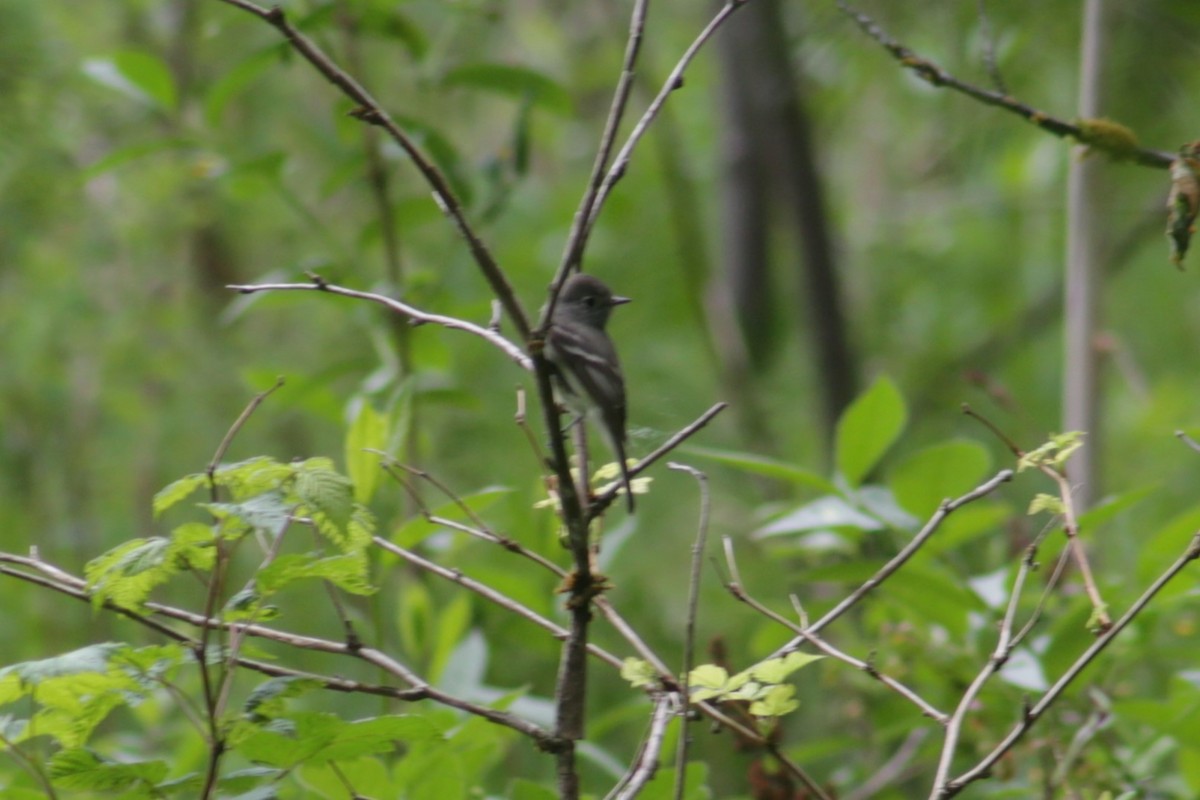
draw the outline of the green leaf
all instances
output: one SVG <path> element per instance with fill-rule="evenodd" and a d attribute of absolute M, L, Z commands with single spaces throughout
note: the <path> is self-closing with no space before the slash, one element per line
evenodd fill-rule
<path fill-rule="evenodd" d="M 345 446 L 345 456 L 348 475 L 354 486 L 354 501 L 365 504 L 370 502 L 378 485 L 382 471 L 379 462 L 380 456 L 367 450 L 385 451 L 390 435 L 390 415 L 379 412 L 368 402 L 362 402 L 347 434 Z"/>
<path fill-rule="evenodd" d="M 169 770 L 168 765 L 161 761 L 127 762 L 109 761 L 83 748 L 58 751 L 50 759 L 47 769 L 57 788 L 111 792 L 124 792 L 138 786 L 153 787 L 165 777 Z"/>
<path fill-rule="evenodd" d="M 348 593 L 359 595 L 369 595 L 376 591 L 369 578 L 369 565 L 365 556 L 359 552 L 322 557 L 319 553 L 287 554 L 278 557 L 255 576 L 256 586 L 263 596 L 273 594 L 288 584 L 301 579 L 319 579 L 328 581 Z"/>
<path fill-rule="evenodd" d="M 170 580 L 173 576 L 186 569 L 209 569 L 214 562 L 215 551 L 212 545 L 212 531 L 208 526 L 198 523 L 189 523 L 175 529 L 171 538 L 155 537 L 128 541 L 89 562 L 84 569 L 92 596 L 93 605 L 98 606 L 108 601 L 120 607 L 133 609 L 139 607 L 154 588 Z"/>
<path fill-rule="evenodd" d="M 223 75 L 210 86 L 204 97 L 204 117 L 209 126 L 215 128 L 220 126 L 225 109 L 231 100 L 241 93 L 268 69 L 281 62 L 281 50 L 279 45 L 272 45 L 246 58 Z"/>
<path fill-rule="evenodd" d="M 434 613 L 428 588 L 421 581 L 406 581 L 401 587 L 399 595 L 397 623 L 401 644 L 410 658 L 425 653 L 433 626 Z"/>
<path fill-rule="evenodd" d="M 571 115 L 573 105 L 570 95 L 564 87 L 547 76 L 526 67 L 489 63 L 475 63 L 461 66 L 450 71 L 443 78 L 442 83 L 446 86 L 463 86 L 503 94 L 519 100 L 527 100 L 540 107 L 561 115 Z"/>
<path fill-rule="evenodd" d="M 159 137 L 146 142 L 138 142 L 113 149 L 87 166 L 81 173 L 82 180 L 88 182 L 106 173 L 154 154 L 171 151 L 182 150 L 195 147 L 195 141 L 182 137 Z"/>
<path fill-rule="evenodd" d="M 235 518 L 243 522 L 247 527 L 261 532 L 272 538 L 281 534 L 289 523 L 293 509 L 280 492 L 270 491 L 239 503 L 207 503 L 202 506 L 219 519 Z"/>
<path fill-rule="evenodd" d="M 1083 445 L 1084 432 L 1073 431 L 1060 434 L 1053 434 L 1049 440 L 1033 450 L 1025 453 L 1018 461 L 1017 472 L 1032 468 L 1047 466 L 1057 469 L 1062 467 L 1073 453 Z"/>
<path fill-rule="evenodd" d="M 325 516 L 338 530 L 345 530 L 350 521 L 354 506 L 353 487 L 349 479 L 335 471 L 320 465 L 311 464 L 314 460 L 299 465 L 296 476 L 295 490 L 299 499 L 312 509 L 313 513 Z"/>
<path fill-rule="evenodd" d="M 1066 511 L 1063 501 L 1057 496 L 1047 494 L 1043 493 L 1039 493 L 1032 499 L 1027 512 L 1030 516 L 1044 511 L 1054 514 L 1062 514 Z"/>
<path fill-rule="evenodd" d="M 151 54 L 135 51 L 122 51 L 109 58 L 90 59 L 84 62 L 83 70 L 86 75 L 101 84 L 140 102 L 153 106 L 164 112 L 173 112 L 177 104 L 177 92 L 171 72 L 163 60 Z"/>
<path fill-rule="evenodd" d="M 153 512 L 156 517 L 166 510 L 172 507 L 193 494 L 196 491 L 207 484 L 207 475 L 198 472 L 175 481 L 163 488 L 153 498 Z"/>
<path fill-rule="evenodd" d="M 684 451 L 748 473 L 785 481 L 799 485 L 808 486 L 829 494 L 835 494 L 838 490 L 834 483 L 819 475 L 783 462 L 748 453 L 710 448 L 685 446 Z"/>
<path fill-rule="evenodd" d="M 559 797 L 557 793 L 534 782 L 526 779 L 516 778 L 509 785 L 504 795 L 509 800 L 555 800 Z"/>
<path fill-rule="evenodd" d="M 244 712 L 248 718 L 264 721 L 282 716 L 286 707 L 286 701 L 320 688 L 322 684 L 314 679 L 285 676 L 268 679 L 258 685 L 249 695 L 243 705 Z"/>
<path fill-rule="evenodd" d="M 86 674 L 108 674 L 113 655 L 127 647 L 123 644 L 110 642 L 91 645 L 74 651 L 45 659 L 18 663 L 0 669 L 0 675 L 15 675 L 24 685 L 35 686 L 51 679 Z"/>
<path fill-rule="evenodd" d="M 688 681 L 690 700 L 694 702 L 720 697 L 728 690 L 729 673 L 722 667 L 710 664 L 695 667 L 689 674 Z"/>
<path fill-rule="evenodd" d="M 656 685 L 658 681 L 658 673 L 650 663 L 642 659 L 628 657 L 623 661 L 620 673 L 621 677 L 627 681 L 635 688 L 646 686 Z"/>
<path fill-rule="evenodd" d="M 354 721 L 341 728 L 331 742 L 313 757 L 317 759 L 327 761 L 340 761 L 364 755 L 393 752 L 397 741 L 407 743 L 440 741 L 442 733 L 427 718 L 417 715 L 392 715 Z"/>
<path fill-rule="evenodd" d="M 826 530 L 836 528 L 849 528 L 867 531 L 882 530 L 885 526 L 880 520 L 856 508 L 839 496 L 828 496 L 820 498 L 797 509 L 777 519 L 757 530 L 752 534 L 756 538 L 761 538 L 817 530 Z"/>
<path fill-rule="evenodd" d="M 429 46 L 427 38 L 422 30 L 407 17 L 399 13 L 389 3 L 389 7 L 369 6 L 357 21 L 359 29 L 366 33 L 394 39 L 402 43 L 415 60 L 420 60 L 428 52 Z"/>
<path fill-rule="evenodd" d="M 1092 530 L 1110 521 L 1119 514 L 1140 503 L 1160 487 L 1154 486 L 1147 486 L 1127 491 L 1114 496 L 1104 498 L 1097 504 L 1079 516 L 1078 523 L 1080 530 Z"/>
<path fill-rule="evenodd" d="M 752 715 L 759 717 L 779 717 L 797 709 L 800 703 L 794 698 L 795 692 L 795 687 L 786 684 L 772 687 L 764 697 L 752 703 L 749 710 Z"/>
<path fill-rule="evenodd" d="M 460 591 L 439 615 L 432 632 L 434 636 L 433 647 L 429 669 L 430 680 L 437 684 L 443 676 L 450 659 L 469 628 L 472 610 L 471 594 Z"/>
<path fill-rule="evenodd" d="M 870 388 L 856 399 L 842 415 L 836 426 L 835 447 L 836 464 L 840 473 L 851 486 L 858 486 L 897 439 L 906 424 L 907 412 L 902 396 L 889 378 L 880 376 Z"/>
<path fill-rule="evenodd" d="M 977 442 L 966 440 L 953 440 L 931 446 L 908 457 L 892 470 L 888 483 L 901 506 L 922 519 L 927 518 L 936 511 L 942 501 L 960 496 L 978 485 L 991 466 L 990 452 Z"/>
<path fill-rule="evenodd" d="M 767 660 L 756 665 L 750 669 L 751 676 L 756 679 L 768 683 L 778 684 L 783 682 L 790 674 L 823 658 L 821 655 L 814 655 L 796 651 L 782 657 Z"/>
<path fill-rule="evenodd" d="M 453 143 L 436 128 L 413 117 L 400 114 L 392 114 L 393 118 L 414 140 L 427 154 L 444 173 L 453 191 L 463 205 L 470 205 L 473 194 L 471 184 L 462 168 L 463 161 Z M 426 194 L 421 201 L 424 205 L 436 207 L 435 203 Z"/>

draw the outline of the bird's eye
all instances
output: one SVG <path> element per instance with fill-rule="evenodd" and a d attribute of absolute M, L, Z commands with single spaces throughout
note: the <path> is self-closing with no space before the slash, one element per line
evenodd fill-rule
<path fill-rule="evenodd" d="M 591 308 L 595 307 L 597 302 L 597 297 L 590 295 L 583 297 L 583 303 L 586 307 Z"/>

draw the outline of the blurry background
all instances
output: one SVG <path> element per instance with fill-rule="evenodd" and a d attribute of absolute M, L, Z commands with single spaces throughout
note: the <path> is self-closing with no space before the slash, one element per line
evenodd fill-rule
<path fill-rule="evenodd" d="M 346 114 L 353 109 L 262 22 L 219 2 L 136 0 L 111 5 L 0 0 L 0 507 L 6 551 L 31 548 L 71 571 L 116 542 L 165 531 L 149 512 L 152 494 L 175 477 L 201 470 L 245 402 L 282 375 L 287 381 L 238 437 L 230 458 L 343 456 L 346 425 L 366 403 L 391 417 L 395 455 L 426 468 L 464 497 L 489 488 L 488 521 L 532 547 L 561 556 L 542 498 L 539 467 L 513 417 L 520 371 L 478 340 L 448 330 L 396 326 L 376 307 L 304 292 L 239 298 L 227 283 L 301 279 L 306 269 L 352 287 L 396 292 L 425 310 L 487 322 L 491 297 L 467 251 L 402 153 Z M 967 437 L 1003 467 L 1007 451 L 958 410 L 967 401 L 1027 448 L 1059 429 L 1066 144 L 1005 113 L 916 81 L 829 3 L 754 3 L 702 54 L 641 147 L 603 214 L 583 265 L 635 301 L 610 324 L 628 375 L 633 454 L 644 454 L 719 399 L 735 403 L 694 445 L 760 455 L 828 476 L 833 418 L 878 375 L 889 375 L 908 402 L 908 427 L 882 472 L 934 442 Z M 282 7 L 409 128 L 446 173 L 530 311 L 540 306 L 591 162 L 628 29 L 626 3 L 287 0 Z M 1141 545 L 1151 531 L 1187 531 L 1200 514 L 1193 489 L 1198 457 L 1171 434 L 1200 427 L 1196 266 L 1181 274 L 1167 260 L 1164 171 L 1106 163 L 1101 484 L 1106 494 L 1148 489 L 1094 535 L 1094 559 L 1118 610 L 1185 540 L 1176 535 L 1146 562 Z M 961 2 L 864 5 L 895 37 L 963 79 L 990 86 L 984 55 L 991 45 L 1011 94 L 1068 120 L 1076 107 L 1080 3 L 1062 1 L 989 3 Z M 1171 151 L 1196 137 L 1200 8 L 1189 0 L 1147 0 L 1111 10 L 1104 112 L 1134 129 L 1144 145 Z M 816 604 L 837 596 L 857 556 L 894 552 L 892 532 L 829 553 L 792 538 L 754 541 L 749 534 L 821 493 L 680 452 L 712 476 L 715 533 L 734 536 L 754 592 L 785 609 L 788 591 Z M 606 569 L 616 585 L 611 597 L 664 652 L 678 652 L 695 505 L 691 480 L 660 468 L 632 523 L 615 513 Z M 920 718 L 858 677 L 827 665 L 785 738 L 819 775 L 870 775 L 835 756 L 853 743 L 885 759 Z M 6 663 L 141 631 L 25 585 L 0 580 L 8 614 L 0 636 Z M 388 591 L 362 610 L 376 638 L 428 670 L 420 650 L 457 594 L 417 573 L 383 564 Z M 522 624 L 468 603 L 456 634 L 478 627 L 490 643 L 521 641 L 522 649 L 479 664 L 487 684 L 550 695 L 557 647 Z M 1143 704 L 1163 702 L 1190 665 L 1177 635 L 1190 633 L 1196 616 L 1168 605 L 1116 676 Z M 1050 489 L 1025 476 L 994 504 L 1016 515 L 963 536 L 975 545 L 929 566 L 961 579 L 1005 568 L 1040 523 L 1019 516 L 1033 493 Z M 658 4 L 652 7 L 630 119 L 635 118 L 712 10 L 705 4 Z M 554 583 L 489 549 L 440 534 L 424 542 L 432 553 L 551 615 Z M 899 605 L 877 609 L 842 641 L 861 656 L 877 648 L 902 671 L 937 638 Z M 735 606 L 706 567 L 701 640 L 723 633 L 739 658 L 760 658 L 787 637 Z M 622 759 L 636 743 L 643 704 L 597 668 L 597 699 L 594 735 Z M 948 664 L 975 665 L 990 642 L 966 642 L 966 610 L 941 641 Z M 412 511 L 398 487 L 384 484 L 374 504 L 384 530 L 403 529 Z M 281 622 L 336 633 L 336 618 L 319 602 Z M 739 766 L 712 778 L 722 797 L 745 791 Z M 522 744 L 514 749 L 531 775 L 551 764 Z M 844 682 L 859 695 L 818 694 Z M 1086 643 L 1081 615 L 1067 639 Z"/>

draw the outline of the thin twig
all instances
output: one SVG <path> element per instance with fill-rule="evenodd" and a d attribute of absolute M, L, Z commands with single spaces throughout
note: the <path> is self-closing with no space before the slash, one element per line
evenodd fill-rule
<path fill-rule="evenodd" d="M 683 800 L 686 784 L 686 766 L 690 739 L 687 726 L 688 718 L 686 701 L 689 696 L 689 676 L 694 664 L 694 653 L 695 631 L 703 559 L 707 539 L 711 504 L 710 500 L 708 478 L 705 473 L 690 466 L 669 461 L 668 468 L 690 474 L 697 482 L 700 494 L 700 507 L 696 538 L 692 548 L 692 555 L 685 626 L 681 695 L 685 699 L 677 747 L 674 795 L 675 800 Z"/>
<path fill-rule="evenodd" d="M 1017 644 L 1012 634 L 1016 612 L 1028 574 L 1034 569 L 1037 546 L 1037 541 L 1028 547 L 1015 576 L 1000 626 L 996 645 L 990 657 L 962 695 L 946 726 L 941 752 L 934 780 L 933 797 L 937 796 L 948 779 L 965 718 L 986 682 L 1006 664 Z"/>
<path fill-rule="evenodd" d="M 528 607 L 488 586 L 463 575 L 460 570 L 448 568 L 424 558 L 412 551 L 380 537 L 373 537 L 375 545 L 392 553 L 417 567 L 463 587 L 509 612 L 538 626 L 551 633 L 556 639 L 565 640 L 569 637 L 569 631 L 540 615 Z M 596 645 L 589 643 L 586 648 L 590 654 L 599 658 L 619 670 L 623 664 L 621 659 Z"/>
<path fill-rule="evenodd" d="M 1191 437 L 1185 432 L 1181 430 L 1175 431 L 1175 436 L 1180 439 L 1183 443 L 1196 452 L 1200 452 L 1200 442 L 1198 442 Z"/>
<path fill-rule="evenodd" d="M 621 73 L 618 80 L 587 185 L 574 218 L 560 266 L 549 290 L 549 299 L 541 314 L 540 325 L 545 326 L 551 318 L 563 283 L 570 271 L 579 265 L 586 245 L 588 222 L 598 194 L 633 86 L 636 65 L 640 51 L 646 22 L 649 0 L 636 0 L 631 13 L 629 31 Z"/>
<path fill-rule="evenodd" d="M 896 752 L 865 782 L 845 795 L 844 800 L 866 800 L 904 776 L 914 758 L 930 732 L 928 729 L 918 729 L 910 732 Z"/>
<path fill-rule="evenodd" d="M 328 283 L 314 275 L 309 275 L 314 279 L 312 283 L 276 283 L 241 285 L 230 285 L 226 288 L 245 294 L 261 292 L 294 291 L 319 291 L 379 303 L 417 323 L 435 324 L 453 330 L 461 330 L 479 337 L 501 350 L 510 360 L 527 370 L 532 370 L 532 362 L 520 347 L 493 329 L 453 317 L 425 312 L 399 300 L 375 293 L 356 290 Z"/>
<path fill-rule="evenodd" d="M 1013 470 L 1003 469 L 990 479 L 963 495 L 953 500 L 945 500 L 925 525 L 901 551 L 878 570 L 875 574 L 818 620 L 806 628 L 806 633 L 815 634 L 841 616 L 881 584 L 913 556 L 937 530 L 949 514 L 966 504 L 982 498 L 996 490 L 999 486 L 1012 478 Z M 776 651 L 775 656 L 783 655 L 795 649 L 806 637 L 797 637 Z"/>
<path fill-rule="evenodd" d="M 728 403 L 720 402 L 711 407 L 693 422 L 675 434 L 653 451 L 629 468 L 629 475 L 631 479 L 647 469 L 708 424 L 713 418 L 727 407 Z M 588 508 L 592 519 L 598 516 L 615 500 L 622 488 L 621 482 L 616 482 L 608 489 L 598 494 Z"/>
<path fill-rule="evenodd" d="M 1001 94 L 1007 96 L 1008 90 L 998 65 L 997 56 L 996 40 L 989 17 L 986 10 L 985 0 L 978 0 L 977 5 L 981 37 L 983 41 L 983 53 L 985 67 L 995 89 Z"/>
<path fill-rule="evenodd" d="M 871 17 L 849 5 L 845 0 L 837 0 L 838 7 L 859 26 L 861 30 L 887 50 L 900 64 L 934 87 L 948 87 L 983 103 L 1015 113 L 1043 130 L 1060 137 L 1070 137 L 1093 148 L 1104 149 L 1104 143 L 1090 138 L 1080 125 L 1058 118 L 1023 103 L 1003 92 L 985 89 L 960 80 L 930 60 L 923 57 L 893 38 Z M 1128 159 L 1142 166 L 1167 169 L 1176 158 L 1176 154 L 1135 146 L 1130 146 L 1119 152 L 1107 151 L 1114 156 Z"/>
<path fill-rule="evenodd" d="M 345 95 L 360 106 L 351 115 L 360 120 L 383 128 L 408 156 L 429 185 L 440 208 L 450 217 L 465 240 L 473 257 L 498 300 L 503 304 L 521 339 L 529 339 L 530 328 L 525 312 L 506 276 L 466 218 L 464 209 L 444 176 L 404 130 L 393 120 L 376 100 L 351 76 L 339 67 L 315 44 L 288 21 L 280 7 L 265 8 L 247 0 L 221 0 L 267 22 L 277 29 L 289 44 Z"/>
<path fill-rule="evenodd" d="M 654 708 L 645 740 L 636 757 L 629 772 L 607 796 L 605 800 L 629 800 L 636 797 L 656 773 L 659 765 L 659 755 L 662 749 L 668 725 L 673 715 L 673 695 L 665 692 L 654 698 Z"/>
<path fill-rule="evenodd" d="M 1080 674 L 1152 600 L 1160 590 L 1193 561 L 1200 557 L 1200 531 L 1193 537 L 1184 553 L 1164 572 L 1160 575 L 1114 624 L 1111 628 L 1093 642 L 1046 692 L 1037 703 L 1023 712 L 1022 718 L 999 744 L 970 769 L 946 783 L 938 797 L 943 798 L 954 796 L 971 783 L 988 775 L 996 762 L 1012 749 L 1015 745 Z"/>
<path fill-rule="evenodd" d="M 849 655 L 830 644 L 802 623 L 798 624 L 774 611 L 751 596 L 737 577 L 733 577 L 726 585 L 726 589 L 736 598 L 764 616 L 792 631 L 799 638 L 809 642 L 825 654 L 862 671 L 916 706 L 922 714 L 945 726 L 949 718 L 947 714 L 939 710 L 923 698 L 916 692 L 893 678 L 882 673 L 872 664 Z M 727 566 L 732 576 L 740 576 L 733 549 L 732 538 L 722 537 Z"/>
<path fill-rule="evenodd" d="M 728 0 L 709 22 L 685 51 L 664 82 L 662 87 L 635 126 L 614 160 L 599 189 L 582 234 L 584 241 L 588 237 L 613 187 L 625 174 L 634 149 L 655 119 L 671 93 L 683 86 L 683 76 L 686 70 L 699 51 L 723 23 L 748 0 Z"/>

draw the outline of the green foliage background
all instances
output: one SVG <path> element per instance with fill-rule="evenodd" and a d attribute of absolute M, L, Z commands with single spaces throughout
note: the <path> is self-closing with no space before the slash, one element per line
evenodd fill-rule
<path fill-rule="evenodd" d="M 309 293 L 238 297 L 224 283 L 298 279 L 306 269 L 359 289 L 387 285 L 378 218 L 364 174 L 363 128 L 345 101 L 260 22 L 220 2 L 88 4 L 0 0 L 0 447 L 0 512 L 8 552 L 29 550 L 72 571 L 119 542 L 164 532 L 150 511 L 153 494 L 178 476 L 201 471 L 247 399 L 282 376 L 288 380 L 238 437 L 230 459 L 343 457 L 347 427 L 366 405 L 388 416 L 392 451 L 413 458 L 527 546 L 560 557 L 551 515 L 531 507 L 541 497 L 540 468 L 513 419 L 518 370 L 476 339 L 429 326 L 409 332 L 412 372 L 401 370 L 390 325 L 376 308 Z M 909 514 L 927 515 L 946 491 L 1006 463 L 1004 449 L 958 412 L 966 400 L 1028 448 L 1058 428 L 1062 238 L 1068 146 L 1009 116 L 915 81 L 825 2 L 787 7 L 835 222 L 854 340 L 872 376 L 889 375 L 907 412 L 902 435 L 876 471 Z M 625 11 L 590 4 L 292 1 L 281 5 L 343 63 L 356 58 L 364 82 L 437 159 L 530 308 L 539 306 L 584 182 L 623 50 Z M 1171 433 L 1200 428 L 1196 274 L 1170 268 L 1162 235 L 1166 174 L 1115 164 L 1106 201 L 1113 257 L 1104 301 L 1111 352 L 1100 442 L 1106 491 L 1125 499 L 1086 531 L 1108 599 L 1119 610 L 1180 550 L 1200 517 L 1192 486 L 1197 460 Z M 715 254 L 718 117 L 715 50 L 702 55 L 605 210 L 585 265 L 635 301 L 613 320 L 630 387 L 633 452 L 645 453 L 722 396 L 705 338 L 683 287 L 696 264 L 681 264 L 666 181 L 681 168 L 698 206 L 703 252 Z M 1044 484 L 1028 474 L 980 507 L 841 632 L 840 645 L 921 686 L 970 672 L 992 644 L 968 613 L 987 614 L 985 599 L 962 579 L 999 576 L 1042 523 L 1019 515 Z M 379 645 L 394 648 L 430 679 L 483 697 L 521 691 L 525 710 L 547 708 L 558 644 L 429 577 L 385 559 L 376 575 L 386 589 L 354 609 Z M 1160 773 L 1161 792 L 1200 792 L 1189 710 L 1200 703 L 1191 638 L 1199 621 L 1178 588 L 1089 677 L 1113 699 L 1124 726 L 1082 763 L 1080 780 L 1110 788 Z M 733 536 L 750 590 L 784 612 L 791 591 L 819 612 L 895 550 L 905 533 L 843 526 L 831 552 L 777 523 L 827 493 L 810 482 L 763 481 L 696 451 L 679 455 L 712 472 L 716 534 Z M 1154 0 L 1120 7 L 1108 58 L 1109 115 L 1135 129 L 1144 144 L 1168 150 L 1194 138 L 1198 7 L 1187 0 Z M 661 469 L 633 521 L 613 514 L 604 552 L 614 600 L 664 653 L 678 652 L 696 508 L 691 480 Z M 920 719 L 864 677 L 826 663 L 805 672 L 785 737 L 790 753 L 832 781 L 862 781 Z M 486 322 L 491 298 L 468 253 L 401 154 L 385 144 L 403 258 L 405 297 L 421 308 Z M 777 281 L 783 345 L 758 381 L 777 460 L 818 475 L 873 470 L 821 432 L 802 314 L 790 309 L 792 246 L 780 237 Z M 1067 118 L 1074 104 L 1078 3 L 989 3 L 1002 71 L 1013 95 Z M 153 641 L 120 620 L 15 581 L 0 581 L 8 616 L 0 637 L 7 664 L 107 640 Z M 484 545 L 414 522 L 401 488 L 383 480 L 371 503 L 382 528 L 552 617 L 559 614 L 554 583 Z M 882 4 L 870 9 L 897 37 L 958 75 L 986 84 L 975 2 Z M 751 664 L 788 638 L 729 599 L 707 569 L 700 628 Z M 646 704 L 615 675 L 596 669 L 591 733 L 606 757 L 629 760 Z M 652 9 L 638 108 L 705 20 L 707 7 L 673 3 Z M 1088 642 L 1082 598 L 1060 598 L 1037 660 L 1052 677 Z M 700 736 L 716 797 L 744 792 L 741 763 L 725 741 Z M 184 765 L 198 749 L 161 708 L 111 722 L 107 736 L 162 726 Z M 337 637 L 323 594 L 295 591 L 281 622 Z M 514 774 L 543 781 L 551 764 L 527 745 L 512 745 L 506 766 L 486 779 L 500 793 Z M 980 712 L 994 734 L 1012 721 L 1021 691 L 1005 684 Z M 724 418 L 696 439 L 697 447 L 742 449 L 733 422 Z M 1064 742 L 1091 707 L 1080 691 L 1072 707 L 1045 725 Z M 349 717 L 379 712 L 377 700 L 337 701 Z M 598 787 L 609 782 L 599 755 L 586 776 Z M 338 27 L 344 11 L 365 21 L 356 33 Z M 863 750 L 864 763 L 841 764 L 850 749 Z M 181 584 L 167 598 L 183 603 L 192 594 Z M 601 625 L 599 643 L 621 649 Z"/>

